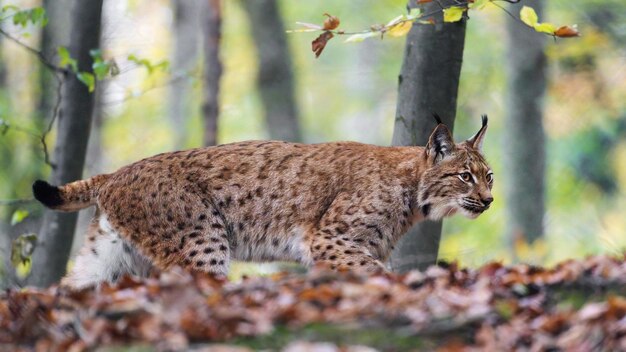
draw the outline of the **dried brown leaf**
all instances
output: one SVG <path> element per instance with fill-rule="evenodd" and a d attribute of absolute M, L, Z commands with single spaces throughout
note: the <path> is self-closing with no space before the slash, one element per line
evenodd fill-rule
<path fill-rule="evenodd" d="M 563 38 L 579 37 L 580 35 L 579 31 L 573 26 L 560 26 L 554 33 L 555 36 Z"/>
<path fill-rule="evenodd" d="M 323 29 L 326 30 L 333 30 L 337 28 L 340 24 L 340 21 L 338 17 L 330 15 L 331 14 L 325 13 L 324 12 L 324 16 L 328 16 L 327 17 L 323 24 Z"/>
<path fill-rule="evenodd" d="M 320 56 L 329 40 L 333 38 L 333 33 L 328 31 L 325 31 L 312 42 L 312 50 L 315 54 L 316 58 Z"/>

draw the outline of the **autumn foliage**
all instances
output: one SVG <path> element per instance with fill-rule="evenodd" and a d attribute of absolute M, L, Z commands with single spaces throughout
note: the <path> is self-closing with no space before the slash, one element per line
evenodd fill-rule
<path fill-rule="evenodd" d="M 334 273 L 314 269 L 309 275 L 279 274 L 268 277 L 248 278 L 236 283 L 220 281 L 203 275 L 191 275 L 178 271 L 160 274 L 144 280 L 125 278 L 117 285 L 72 294 L 55 287 L 44 290 L 27 289 L 6 291 L 0 298 L 0 348 L 18 347 L 28 350 L 70 349 L 79 350 L 113 344 L 148 343 L 162 349 L 185 349 L 191 344 L 227 342 L 235 338 L 263 336 L 285 328 L 296 335 L 299 330 L 311 324 L 327 324 L 338 329 L 374 327 L 417 337 L 444 349 L 465 350 L 468 346 L 485 350 L 593 350 L 599 347 L 605 350 L 626 350 L 626 259 L 600 256 L 581 260 L 570 260 L 548 269 L 526 265 L 504 266 L 498 263 L 488 264 L 476 270 L 461 268 L 454 264 L 434 266 L 423 272 L 414 271 L 403 275 L 360 276 L 349 273 Z"/>
<path fill-rule="evenodd" d="M 374 37 L 384 38 L 384 36 L 400 37 L 406 35 L 415 23 L 425 25 L 436 25 L 434 15 L 440 12 L 443 14 L 443 22 L 450 23 L 458 22 L 468 15 L 468 11 L 482 10 L 489 6 L 496 6 L 506 11 L 503 7 L 493 0 L 469 0 L 456 2 L 453 6 L 443 6 L 435 12 L 424 13 L 421 8 L 410 8 L 408 14 L 399 15 L 385 24 L 372 24 L 369 29 L 358 31 L 348 31 L 338 28 L 340 24 L 340 19 L 327 13 L 323 15 L 327 17 L 321 25 L 304 22 L 296 22 L 303 28 L 287 32 L 322 32 L 312 43 L 312 50 L 317 58 L 321 55 L 328 42 L 336 35 L 347 36 L 346 42 L 359 42 Z M 533 8 L 525 6 L 520 11 L 518 20 L 522 23 L 538 32 L 558 38 L 569 38 L 581 36 L 575 25 L 556 26 L 552 23 L 540 22 L 537 14 Z M 432 0 L 417 0 L 415 4 L 419 5 L 432 2 Z M 512 13 L 508 12 L 509 15 L 514 16 Z"/>

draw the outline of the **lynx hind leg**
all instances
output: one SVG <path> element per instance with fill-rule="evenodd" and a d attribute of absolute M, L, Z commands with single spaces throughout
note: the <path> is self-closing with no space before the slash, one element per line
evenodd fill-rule
<path fill-rule="evenodd" d="M 171 248 L 164 252 L 180 252 L 180 260 L 177 264 L 182 266 L 189 271 L 196 271 L 203 272 L 218 276 L 225 277 L 228 273 L 230 261 L 231 253 L 228 230 L 224 223 L 216 213 L 209 210 L 208 214 L 202 213 L 196 215 L 197 220 L 193 227 L 179 232 L 176 248 Z"/>
<path fill-rule="evenodd" d="M 61 280 L 61 285 L 76 290 L 96 286 L 105 281 L 112 283 L 125 274 L 131 274 L 139 276 L 147 276 L 152 266 L 149 260 L 138 252 L 129 242 L 121 238 L 117 232 L 111 227 L 105 216 L 96 213 L 90 224 L 85 244 L 80 250 L 69 273 Z"/>

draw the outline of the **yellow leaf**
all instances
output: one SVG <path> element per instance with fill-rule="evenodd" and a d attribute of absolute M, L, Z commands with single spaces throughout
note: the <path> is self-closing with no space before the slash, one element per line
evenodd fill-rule
<path fill-rule="evenodd" d="M 444 22 L 457 22 L 461 20 L 463 15 L 463 12 L 467 9 L 459 7 L 453 7 L 455 6 L 448 8 L 443 10 L 444 14 Z"/>
<path fill-rule="evenodd" d="M 16 273 L 19 278 L 21 279 L 25 279 L 29 274 L 31 270 L 32 265 L 31 260 L 27 260 L 29 261 L 20 262 L 15 268 Z"/>
<path fill-rule="evenodd" d="M 387 30 L 387 34 L 394 37 L 400 37 L 405 35 L 409 32 L 412 27 L 413 22 L 411 21 L 405 21 L 407 22 L 402 22 L 397 24 L 393 26 Z"/>
<path fill-rule="evenodd" d="M 520 18 L 523 22 L 529 26 L 534 28 L 538 23 L 538 17 L 534 9 L 530 7 L 524 5 L 520 12 Z"/>
<path fill-rule="evenodd" d="M 557 28 L 552 24 L 550 23 L 537 23 L 534 27 L 535 31 L 542 33 L 548 33 L 546 34 L 554 35 L 555 32 Z"/>

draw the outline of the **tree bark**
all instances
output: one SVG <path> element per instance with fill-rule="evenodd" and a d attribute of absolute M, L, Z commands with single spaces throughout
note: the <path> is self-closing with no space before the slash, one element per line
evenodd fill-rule
<path fill-rule="evenodd" d="M 436 124 L 432 116 L 433 111 L 442 117 L 444 123 L 452 130 L 456 113 L 457 96 L 464 49 L 466 20 L 454 23 L 444 23 L 441 12 L 435 16 L 436 25 L 425 25 L 415 24 L 407 36 L 403 63 L 398 80 L 398 97 L 392 144 L 396 146 L 417 145 L 425 145 Z M 422 269 L 436 262 L 441 234 L 442 222 L 425 221 L 416 225 L 400 240 L 390 260 L 393 270 L 401 272 L 417 268 Z M 434 2 L 423 6 L 423 13 L 435 12 L 440 6 Z M 445 6 L 453 1 L 441 1 Z M 409 0 L 409 5 L 413 6 L 414 2 Z"/>
<path fill-rule="evenodd" d="M 301 141 L 301 131 L 299 123 L 299 115 L 294 94 L 295 86 L 290 55 L 284 27 L 276 0 L 243 0 L 243 4 L 250 22 L 251 30 L 259 59 L 257 85 L 265 112 L 265 118 L 270 138 L 280 140 L 295 142 Z"/>
<path fill-rule="evenodd" d="M 220 52 L 221 32 L 221 0 L 206 0 L 206 9 L 203 21 L 204 60 L 203 64 L 204 72 L 204 82 L 202 112 L 204 125 L 203 146 L 217 145 L 218 120 L 219 114 L 219 85 L 223 67 L 219 56 Z"/>
<path fill-rule="evenodd" d="M 90 131 L 95 98 L 84 84 L 79 81 L 74 74 L 69 74 L 65 79 L 63 94 L 62 113 L 59 117 L 57 138 L 53 160 L 56 164 L 50 179 L 52 184 L 63 184 L 80 179 L 82 174 Z M 40 286 L 46 286 L 56 281 L 64 274 L 71 247 L 77 217 L 77 213 L 63 213 L 46 210 L 44 216 L 44 221 L 39 236 L 38 244 L 33 256 L 32 274 L 29 279 L 30 284 Z M 79 70 L 91 72 L 92 59 L 88 51 L 99 46 L 102 6 L 103 0 L 82 0 L 75 3 L 72 14 L 70 54 L 78 61 Z"/>
<path fill-rule="evenodd" d="M 200 15 L 202 8 L 196 0 L 174 0 L 173 49 L 172 66 L 175 72 L 175 76 L 183 78 L 191 73 L 196 65 L 199 53 L 199 37 Z M 169 92 L 169 116 L 174 133 L 174 149 L 184 149 L 188 140 L 187 123 L 191 114 L 191 81 L 188 79 L 177 79 L 170 85 Z"/>
<path fill-rule="evenodd" d="M 543 218 L 545 210 L 545 139 L 542 117 L 543 101 L 546 89 L 546 74 L 547 62 L 545 54 L 545 37 L 515 20 L 507 17 L 507 51 L 508 55 L 507 68 L 507 112 L 505 116 L 504 141 L 503 146 L 505 155 L 504 180 L 507 213 L 506 230 L 507 236 L 512 242 L 521 237 L 529 243 L 543 236 Z M 544 0 L 526 0 L 523 5 L 533 7 L 540 17 L 544 19 L 543 12 Z M 522 5 L 511 5 L 511 11 L 518 14 Z"/>

